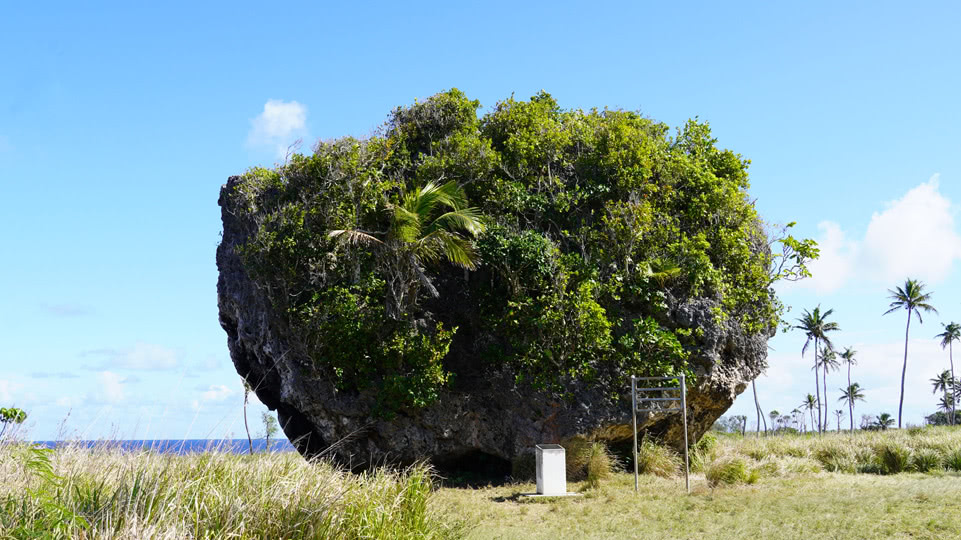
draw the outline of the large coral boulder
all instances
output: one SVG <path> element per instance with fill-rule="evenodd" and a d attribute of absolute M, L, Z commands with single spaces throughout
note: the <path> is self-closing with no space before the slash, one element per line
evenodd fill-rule
<path fill-rule="evenodd" d="M 479 119 L 476 104 L 455 90 L 393 112 L 382 133 L 362 141 L 348 138 L 319 144 L 312 156 L 298 156 L 275 170 L 258 169 L 228 180 L 220 195 L 224 232 L 217 254 L 220 319 L 236 369 L 268 407 L 275 410 L 286 434 L 306 456 L 328 455 L 350 466 L 429 459 L 439 465 L 503 467 L 539 444 L 582 435 L 618 442 L 631 439 L 630 376 L 688 376 L 688 423 L 693 439 L 704 433 L 765 366 L 766 343 L 777 319 L 777 302 L 770 290 L 770 250 L 747 192 L 747 161 L 729 151 L 717 149 L 706 125 L 691 122 L 672 139 L 665 126 L 627 111 L 564 111 L 543 92 L 526 102 L 507 100 Z M 683 440 L 679 412 L 642 413 L 638 427 L 674 445 Z"/>

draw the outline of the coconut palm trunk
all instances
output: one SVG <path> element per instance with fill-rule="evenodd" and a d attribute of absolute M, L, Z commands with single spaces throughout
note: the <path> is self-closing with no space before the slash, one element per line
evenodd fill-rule
<path fill-rule="evenodd" d="M 821 397 L 819 375 L 818 371 L 819 367 L 818 362 L 819 340 L 815 337 L 814 343 L 815 367 L 814 369 L 816 377 L 816 394 L 818 406 L 818 433 L 822 433 Z"/>
<path fill-rule="evenodd" d="M 853 401 L 849 401 L 850 433 L 853 433 Z M 849 360 L 848 364 L 847 375 L 848 388 L 852 387 L 851 386 L 850 375 L 851 366 L 851 362 Z"/>
<path fill-rule="evenodd" d="M 828 395 L 826 385 L 826 381 L 828 373 L 828 364 L 822 353 L 822 357 L 823 373 L 822 379 L 824 402 L 824 427 L 823 431 L 825 432 L 829 431 L 829 420 L 828 399 Z"/>
<path fill-rule="evenodd" d="M 957 379 L 954 378 L 954 353 L 951 349 L 951 344 L 949 341 L 948 346 L 948 361 L 951 362 L 951 381 L 953 386 Z M 951 388 L 951 425 L 954 426 L 954 408 L 955 404 L 958 400 L 955 397 L 956 393 L 954 388 Z"/>
<path fill-rule="evenodd" d="M 908 315 L 906 327 L 905 338 L 904 356 L 901 380 L 899 405 L 898 414 L 898 428 L 902 429 L 902 417 L 904 393 L 907 360 L 908 356 L 908 344 L 909 332 L 912 309 L 908 309 Z"/>
<path fill-rule="evenodd" d="M 956 397 L 956 382 L 953 364 L 953 358 L 952 343 L 949 341 L 949 358 L 951 373 L 951 379 L 952 383 L 951 388 L 951 406 L 949 424 L 954 425 L 955 423 L 955 405 L 957 400 Z"/>

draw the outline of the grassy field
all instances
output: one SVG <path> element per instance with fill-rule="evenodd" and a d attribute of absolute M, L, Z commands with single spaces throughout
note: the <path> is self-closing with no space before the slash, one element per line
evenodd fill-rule
<path fill-rule="evenodd" d="M 961 430 L 946 428 L 928 429 L 815 436 L 723 437 L 713 443 L 702 444 L 696 455 L 691 494 L 685 493 L 683 476 L 641 475 L 639 492 L 634 494 L 633 475 L 622 472 L 611 475 L 596 489 L 585 489 L 587 482 L 568 486 L 574 491 L 582 490 L 581 497 L 527 500 L 519 495 L 535 491 L 535 484 L 519 484 L 474 490 L 444 488 L 435 493 L 433 502 L 441 511 L 469 522 L 468 539 L 519 538 L 544 539 L 642 538 L 716 539 L 790 539 L 961 538 Z M 663 451 L 651 446 L 640 461 L 654 471 L 664 474 Z"/>
<path fill-rule="evenodd" d="M 324 463 L 307 463 L 294 453 L 246 456 L 218 453 L 182 456 L 68 448 L 46 453 L 19 445 L 0 445 L 0 538 L 473 538 L 573 538 L 765 538 L 786 539 L 961 538 L 961 429 L 930 428 L 846 435 L 707 438 L 696 450 L 691 495 L 686 494 L 676 455 L 647 443 L 639 460 L 649 472 L 641 476 L 639 493 L 634 493 L 631 473 L 595 471 L 588 480 L 569 484 L 581 497 L 527 500 L 519 495 L 536 490 L 531 482 L 476 489 L 441 487 L 424 467 L 351 476 Z M 580 445 L 592 456 L 582 462 L 606 466 L 592 445 Z"/>

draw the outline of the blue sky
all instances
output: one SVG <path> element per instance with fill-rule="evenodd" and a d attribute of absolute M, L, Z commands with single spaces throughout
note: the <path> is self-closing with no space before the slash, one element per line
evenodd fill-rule
<path fill-rule="evenodd" d="M 869 390 L 857 413 L 896 412 L 904 332 L 903 314 L 884 316 L 887 290 L 912 275 L 927 282 L 940 313 L 913 327 L 905 421 L 918 423 L 936 402 L 926 381 L 948 364 L 933 339 L 943 321 L 961 320 L 961 233 L 956 218 L 961 195 L 961 124 L 958 5 L 954 3 L 802 3 L 576 3 L 334 3 L 168 3 L 146 7 L 123 3 L 57 3 L 5 5 L 0 16 L 0 50 L 8 51 L 0 67 L 0 228 L 3 247 L 0 284 L 0 404 L 26 408 L 30 437 L 200 438 L 243 435 L 242 390 L 217 319 L 214 254 L 221 228 L 216 195 L 228 176 L 282 160 L 283 148 L 300 138 L 306 151 L 318 139 L 370 134 L 393 108 L 456 86 L 488 107 L 512 94 L 523 99 L 545 88 L 566 108 L 610 107 L 637 110 L 676 127 L 694 115 L 711 123 L 719 143 L 751 159 L 752 194 L 763 217 L 772 222 L 798 221 L 797 232 L 823 242 L 814 281 L 780 288 L 794 318 L 803 308 L 832 307 L 841 329 L 834 342 L 860 351 L 853 378 Z M 804 338 L 795 332 L 771 339 L 770 370 L 757 381 L 762 408 L 790 411 L 814 388 L 808 359 L 799 357 Z M 729 413 L 754 414 L 748 391 Z M 834 374 L 828 384 L 832 403 L 842 378 Z"/>

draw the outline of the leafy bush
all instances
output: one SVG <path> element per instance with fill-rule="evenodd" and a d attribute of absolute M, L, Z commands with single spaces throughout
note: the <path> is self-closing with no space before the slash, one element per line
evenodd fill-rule
<path fill-rule="evenodd" d="M 347 392 L 369 392 L 391 409 L 420 408 L 435 402 L 455 375 L 509 370 L 517 382 L 563 395 L 571 382 L 589 380 L 611 396 L 623 388 L 614 372 L 693 376 L 688 355 L 700 347 L 698 332 L 670 324 L 668 299 L 703 296 L 717 300 L 716 319 L 737 321 L 747 332 L 766 333 L 778 322 L 779 305 L 769 289 L 771 256 L 748 190 L 747 158 L 718 147 L 707 124 L 691 121 L 670 137 L 668 127 L 632 111 L 563 109 L 544 91 L 527 101 L 503 100 L 479 119 L 477 103 L 453 88 L 410 106 L 395 108 L 381 132 L 365 140 L 345 138 L 319 143 L 311 156 L 296 155 L 276 170 L 252 169 L 225 192 L 225 209 L 239 220 L 247 242 L 236 247 L 248 274 L 265 294 L 298 355 L 313 360 L 305 365 Z M 428 188 L 448 190 L 444 203 L 433 206 L 411 203 Z M 432 183 L 438 177 L 450 180 L 441 187 Z"/>

